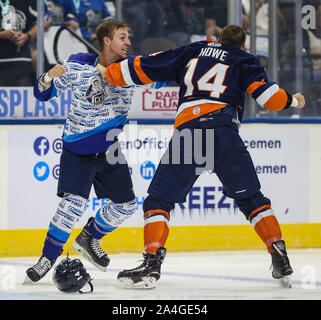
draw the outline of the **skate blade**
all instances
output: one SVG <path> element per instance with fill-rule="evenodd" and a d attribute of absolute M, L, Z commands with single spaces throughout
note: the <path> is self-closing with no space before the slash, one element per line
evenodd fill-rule
<path fill-rule="evenodd" d="M 139 289 L 152 289 L 156 287 L 156 279 L 152 277 L 142 277 L 142 281 L 136 282 L 136 283 L 130 278 L 119 278 L 117 283 L 120 288 Z"/>
<path fill-rule="evenodd" d="M 72 248 L 77 252 L 84 258 L 93 265 L 100 270 L 104 272 L 108 271 L 107 270 L 107 267 L 105 267 L 101 266 L 94 262 L 84 249 L 79 245 L 75 242 L 72 244 Z"/>
<path fill-rule="evenodd" d="M 26 285 L 32 285 L 36 283 L 34 282 L 30 279 L 28 275 L 27 275 L 23 283 L 21 284 Z"/>
<path fill-rule="evenodd" d="M 285 277 L 278 279 L 278 282 L 281 287 L 286 288 L 290 288 L 292 287 L 292 283 L 290 278 L 289 276 L 285 276 Z"/>

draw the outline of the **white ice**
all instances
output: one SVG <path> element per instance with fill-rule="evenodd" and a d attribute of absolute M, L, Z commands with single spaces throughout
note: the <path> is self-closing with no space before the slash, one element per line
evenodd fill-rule
<path fill-rule="evenodd" d="M 272 279 L 270 269 L 271 259 L 268 253 L 264 251 L 226 251 L 173 253 L 169 252 L 162 267 L 162 274 L 155 289 L 123 289 L 118 287 L 116 278 L 119 271 L 138 266 L 143 255 L 136 253 L 126 253 L 110 255 L 111 261 L 107 272 L 101 272 L 80 257 L 88 272 L 93 279 L 94 292 L 89 294 L 66 294 L 59 291 L 52 280 L 52 270 L 42 279 L 38 283 L 30 285 L 23 285 L 26 269 L 37 261 L 39 257 L 0 258 L 0 300 L 112 300 L 283 300 L 321 300 L 321 249 L 289 249 L 288 253 L 294 272 L 292 276 L 292 288 L 283 288 L 278 285 L 277 281 Z M 63 256 L 58 259 L 57 263 L 65 257 Z M 74 256 L 70 258 L 79 258 L 79 256 Z"/>

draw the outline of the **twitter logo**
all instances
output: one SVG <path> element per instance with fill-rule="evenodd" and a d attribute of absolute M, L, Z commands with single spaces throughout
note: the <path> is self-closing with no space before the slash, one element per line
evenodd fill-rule
<path fill-rule="evenodd" d="M 43 181 L 47 179 L 49 175 L 50 169 L 49 171 L 49 166 L 44 162 L 42 161 L 35 164 L 33 171 L 34 177 L 39 181 Z"/>

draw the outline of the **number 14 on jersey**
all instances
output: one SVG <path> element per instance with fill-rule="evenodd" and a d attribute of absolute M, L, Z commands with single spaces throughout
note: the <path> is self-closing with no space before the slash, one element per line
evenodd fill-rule
<path fill-rule="evenodd" d="M 217 63 L 203 75 L 199 75 L 196 71 L 195 73 L 199 60 L 199 58 L 195 58 L 190 60 L 186 66 L 187 70 L 185 75 L 184 82 L 186 86 L 186 92 L 184 96 L 185 97 L 193 95 L 195 89 L 193 84 L 193 80 L 196 80 L 197 88 L 195 88 L 199 91 L 206 91 L 210 92 L 210 97 L 219 99 L 221 95 L 226 90 L 227 86 L 223 84 L 225 79 L 226 73 L 229 67 L 229 66 L 221 63 Z M 198 75 L 199 79 L 193 79 Z"/>

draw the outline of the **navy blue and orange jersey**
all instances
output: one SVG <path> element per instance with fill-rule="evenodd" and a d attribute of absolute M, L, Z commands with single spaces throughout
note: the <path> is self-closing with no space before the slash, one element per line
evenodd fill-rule
<path fill-rule="evenodd" d="M 112 85 L 125 86 L 136 84 L 145 84 L 157 81 L 176 81 L 179 86 L 179 100 L 175 124 L 175 128 L 186 122 L 208 113 L 230 106 L 235 107 L 240 121 L 242 120 L 244 109 L 244 94 L 246 90 L 261 106 L 270 110 L 281 110 L 290 105 L 293 98 L 275 82 L 269 82 L 265 71 L 255 56 L 240 49 L 216 42 L 209 38 L 204 41 L 195 42 L 189 45 L 175 49 L 148 56 L 134 57 L 109 65 L 106 69 L 107 82 Z"/>

